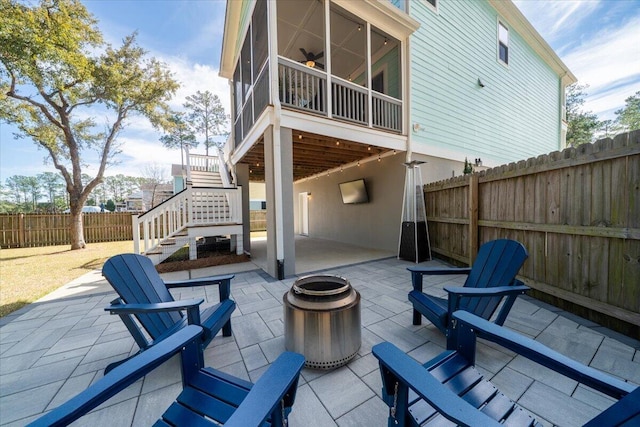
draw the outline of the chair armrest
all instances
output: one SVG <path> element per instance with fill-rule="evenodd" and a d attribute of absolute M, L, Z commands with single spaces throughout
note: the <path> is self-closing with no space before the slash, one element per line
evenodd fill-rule
<path fill-rule="evenodd" d="M 414 290 L 421 292 L 423 292 L 423 275 L 444 275 L 465 274 L 469 274 L 472 268 L 440 268 L 418 267 L 409 267 L 407 268 L 411 273 L 412 285 Z"/>
<path fill-rule="evenodd" d="M 88 388 L 65 403 L 33 422 L 28 426 L 65 426 L 76 420 L 130 385 L 181 351 L 185 346 L 192 345 L 199 346 L 202 327 L 192 325 L 181 330 L 131 359 L 116 367 L 106 375 Z"/>
<path fill-rule="evenodd" d="M 485 288 L 476 288 L 454 287 L 444 287 L 444 290 L 450 294 L 454 294 L 463 297 L 485 297 L 500 296 L 516 294 L 523 294 L 531 288 L 525 285 L 515 285 L 513 286 L 505 286 Z"/>
<path fill-rule="evenodd" d="M 104 309 L 112 314 L 129 314 L 144 313 L 163 312 L 187 310 L 194 307 L 197 307 L 204 302 L 203 298 L 196 299 L 182 300 L 159 303 L 135 304 L 114 304 Z"/>
<path fill-rule="evenodd" d="M 276 360 L 255 384 L 237 409 L 224 425 L 228 427 L 241 427 L 262 425 L 265 420 L 275 411 L 281 416 L 283 409 L 281 403 L 288 393 L 295 393 L 300 372 L 304 363 L 304 358 L 301 354 L 290 352 L 284 352 Z"/>
<path fill-rule="evenodd" d="M 228 275 L 223 275 L 178 281 L 164 281 L 166 288 L 173 288 L 199 286 L 219 285 L 220 301 L 229 299 L 230 295 L 230 282 L 235 276 L 233 273 Z"/>
<path fill-rule="evenodd" d="M 468 343 L 466 336 L 474 334 L 478 337 L 494 342 L 554 371 L 617 399 L 625 396 L 637 388 L 637 386 L 623 381 L 590 367 L 582 364 L 549 348 L 538 342 L 508 329 L 496 325 L 470 313 L 460 310 L 453 313 L 453 318 L 457 320 L 458 346 Z"/>
<path fill-rule="evenodd" d="M 182 300 L 159 303 L 135 304 L 113 304 L 110 306 L 105 308 L 105 311 L 109 311 L 112 315 L 116 314 L 121 315 L 128 314 L 165 312 L 187 310 L 188 324 L 201 325 L 200 318 L 199 305 L 205 302 L 203 298 L 196 299 Z"/>
<path fill-rule="evenodd" d="M 469 274 L 472 268 L 443 268 L 421 267 L 409 267 L 406 269 L 413 273 L 416 273 L 424 275 L 444 275 L 465 274 Z"/>
<path fill-rule="evenodd" d="M 392 344 L 387 342 L 383 342 L 374 346 L 372 352 L 379 361 L 383 377 L 389 374 L 392 378 L 391 383 L 397 383 L 410 388 L 446 418 L 451 421 L 460 425 L 471 426 L 501 426 L 501 424 L 475 408 L 457 395 L 430 374 L 431 373 L 412 358 L 407 355 Z M 398 405 L 406 405 L 406 402 L 400 402 L 398 397 Z M 406 397 L 406 392 L 402 394 Z"/>

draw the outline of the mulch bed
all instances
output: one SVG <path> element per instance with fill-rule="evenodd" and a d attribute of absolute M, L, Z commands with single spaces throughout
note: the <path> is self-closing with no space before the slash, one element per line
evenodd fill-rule
<path fill-rule="evenodd" d="M 189 270 L 214 266 L 223 265 L 246 262 L 250 261 L 250 257 L 246 254 L 238 255 L 227 252 L 223 253 L 217 252 L 198 253 L 198 259 L 194 260 L 185 259 L 175 260 L 172 258 L 160 264 L 156 265 L 156 270 L 160 273 L 164 273 Z"/>

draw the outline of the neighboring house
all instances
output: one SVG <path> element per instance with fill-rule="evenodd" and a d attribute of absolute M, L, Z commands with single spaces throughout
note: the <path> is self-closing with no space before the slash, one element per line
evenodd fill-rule
<path fill-rule="evenodd" d="M 141 186 L 141 190 L 130 194 L 124 199 L 125 207 L 124 211 L 143 212 L 153 208 L 161 203 L 165 200 L 173 196 L 174 192 L 173 188 L 173 184 L 145 184 Z"/>
<path fill-rule="evenodd" d="M 247 0 L 227 2 L 220 75 L 231 80 L 233 133 L 225 149 L 238 184 L 266 183 L 268 273 L 274 276 L 294 274 L 295 233 L 393 251 L 397 250 L 406 160 L 425 160 L 421 173 L 426 182 L 462 174 L 465 157 L 489 167 L 556 150 L 565 145 L 564 88 L 577 80 L 511 1 L 505 0 L 380 0 Z M 364 179 L 368 204 L 343 204 L 339 183 Z M 248 224 L 244 224 L 244 248 L 250 248 Z M 248 210 L 249 199 L 242 200 Z"/>

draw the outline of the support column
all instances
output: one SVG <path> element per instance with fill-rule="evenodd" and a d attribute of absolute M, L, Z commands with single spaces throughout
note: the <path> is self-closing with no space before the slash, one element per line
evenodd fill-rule
<path fill-rule="evenodd" d="M 267 273 L 276 278 L 281 279 L 295 274 L 295 246 L 293 208 L 293 153 L 292 130 L 287 128 L 279 128 L 273 125 L 264 133 L 264 151 L 267 217 Z"/>
<path fill-rule="evenodd" d="M 243 229 L 243 251 L 250 253 L 251 251 L 250 226 L 250 218 L 249 173 L 249 165 L 241 163 L 235 164 L 235 172 L 238 186 L 241 186 L 242 190 L 242 207 Z"/>

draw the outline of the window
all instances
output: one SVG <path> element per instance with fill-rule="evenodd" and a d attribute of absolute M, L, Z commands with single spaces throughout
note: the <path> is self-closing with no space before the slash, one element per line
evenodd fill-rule
<path fill-rule="evenodd" d="M 372 90 L 376 91 L 380 93 L 385 93 L 384 88 L 384 72 L 382 71 L 376 75 L 372 78 L 372 82 L 371 84 Z"/>
<path fill-rule="evenodd" d="M 437 8 L 437 0 L 425 0 L 426 3 L 430 4 L 433 8 Z"/>
<path fill-rule="evenodd" d="M 498 24 L 498 57 L 501 62 L 508 65 L 509 59 L 509 31 L 507 27 L 503 23 L 499 21 Z"/>

